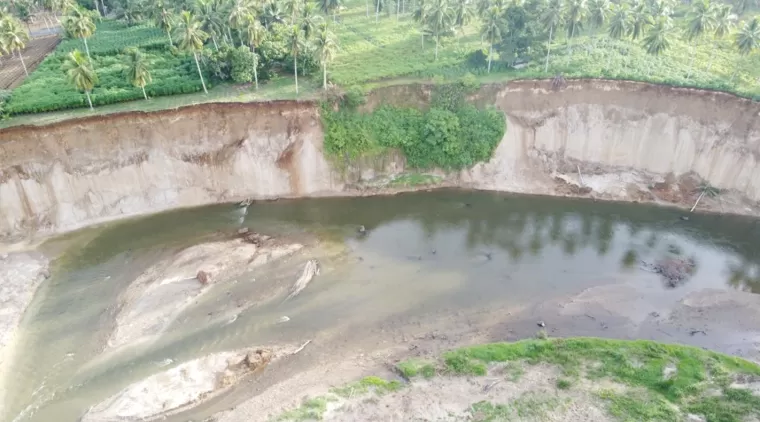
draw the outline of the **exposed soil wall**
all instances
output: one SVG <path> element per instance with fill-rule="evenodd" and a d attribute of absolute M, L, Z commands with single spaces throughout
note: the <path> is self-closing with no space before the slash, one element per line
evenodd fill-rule
<path fill-rule="evenodd" d="M 396 155 L 383 158 L 380 168 L 336 168 L 322 154 L 323 137 L 318 108 L 313 102 L 284 102 L 207 104 L 151 113 L 127 113 L 73 120 L 41 127 L 16 127 L 0 131 L 0 238 L 19 237 L 31 231 L 64 231 L 105 220 L 156 212 L 168 209 L 249 198 L 350 194 L 357 193 L 356 184 L 385 170 L 403 171 L 403 158 Z M 546 81 L 522 81 L 484 86 L 472 99 L 480 103 L 492 104 L 506 112 L 507 132 L 491 161 L 450 177 L 448 183 L 467 187 L 542 194 L 587 195 L 612 199 L 688 203 L 695 199 L 694 188 L 701 179 L 732 193 L 722 195 L 724 211 L 752 213 L 746 205 L 760 201 L 760 104 L 726 94 L 628 82 L 622 81 L 572 81 L 556 92 Z M 405 104 L 423 102 L 431 90 L 415 85 L 385 88 L 370 95 L 367 107 L 398 98 Z"/>

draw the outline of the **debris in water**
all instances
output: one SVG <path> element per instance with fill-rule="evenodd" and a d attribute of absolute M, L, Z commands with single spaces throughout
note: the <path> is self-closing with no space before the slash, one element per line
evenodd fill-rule
<path fill-rule="evenodd" d="M 288 299 L 294 297 L 300 293 L 316 275 L 319 275 L 320 270 L 318 261 L 315 259 L 310 259 L 305 265 L 302 274 L 296 282 L 293 287 L 292 291 L 288 297 Z"/>
<path fill-rule="evenodd" d="M 196 277 L 199 282 L 203 285 L 207 285 L 209 283 L 210 279 L 210 275 L 206 272 L 202 270 L 198 272 Z"/>
<path fill-rule="evenodd" d="M 238 319 L 239 315 L 240 314 L 236 314 L 226 322 L 228 323 L 226 324 L 230 324 L 234 322 Z"/>
<path fill-rule="evenodd" d="M 540 327 L 544 328 L 547 325 L 543 322 L 545 321 L 540 321 L 536 324 Z"/>
<path fill-rule="evenodd" d="M 357 233 L 361 236 L 365 236 L 367 233 L 366 227 L 364 225 L 360 225 L 357 229 Z"/>
<path fill-rule="evenodd" d="M 642 262 L 642 269 L 648 270 L 661 275 L 665 280 L 667 287 L 674 288 L 684 283 L 690 277 L 694 274 L 696 267 L 696 263 L 693 258 L 669 257 L 657 261 L 653 264 Z"/>
<path fill-rule="evenodd" d="M 159 366 L 160 367 L 164 367 L 174 363 L 174 360 L 170 358 L 166 358 L 168 359 L 165 359 L 158 364 Z"/>
<path fill-rule="evenodd" d="M 277 322 L 280 323 L 284 323 L 289 321 L 291 319 L 287 316 L 283 316 L 279 318 Z"/>
<path fill-rule="evenodd" d="M 689 221 L 689 217 L 687 216 L 681 216 L 680 219 L 684 221 Z"/>

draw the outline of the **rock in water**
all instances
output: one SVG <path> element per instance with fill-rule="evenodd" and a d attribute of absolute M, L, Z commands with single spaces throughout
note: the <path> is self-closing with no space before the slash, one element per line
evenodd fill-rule
<path fill-rule="evenodd" d="M 203 285 L 207 285 L 210 281 L 210 277 L 208 273 L 202 270 L 198 272 L 196 277 L 201 284 Z"/>
<path fill-rule="evenodd" d="M 319 274 L 319 265 L 317 260 L 313 259 L 306 262 L 302 274 L 296 282 L 293 287 L 291 292 L 288 297 L 288 299 L 294 297 L 300 293 L 308 284 L 315 276 Z"/>

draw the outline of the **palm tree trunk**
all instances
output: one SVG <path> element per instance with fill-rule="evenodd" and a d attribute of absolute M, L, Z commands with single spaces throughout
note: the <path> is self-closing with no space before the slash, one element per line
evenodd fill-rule
<path fill-rule="evenodd" d="M 141 85 L 142 90 L 144 97 L 145 100 L 149 100 L 148 99 L 145 89 L 145 86 L 143 85 Z"/>
<path fill-rule="evenodd" d="M 194 57 L 196 64 L 197 69 L 201 80 L 204 92 L 204 93 L 208 93 L 203 76 L 201 71 L 200 66 L 198 61 L 197 52 L 194 51 Z"/>
<path fill-rule="evenodd" d="M 216 50 L 219 51 L 219 48 L 216 40 L 215 37 L 211 37 Z"/>
<path fill-rule="evenodd" d="M 397 22 L 399 20 L 400 12 L 400 0 L 396 0 L 397 6 L 397 13 L 396 18 Z"/>
<path fill-rule="evenodd" d="M 93 110 L 94 110 L 94 108 L 91 100 L 90 93 L 89 91 L 85 91 L 86 97 L 88 101 L 90 109 Z"/>
<path fill-rule="evenodd" d="M 380 0 L 375 0 L 376 2 L 376 24 L 379 20 L 379 12 Z"/>
<path fill-rule="evenodd" d="M 435 57 L 436 62 L 438 57 L 439 39 L 439 35 L 440 34 L 436 33 L 436 39 L 435 56 Z"/>
<path fill-rule="evenodd" d="M 101 15 L 99 5 L 97 0 L 94 0 L 94 4 L 97 12 L 102 16 L 102 13 Z"/>
<path fill-rule="evenodd" d="M 91 61 L 91 58 L 87 42 L 87 39 L 84 37 L 82 37 L 82 39 L 84 43 L 85 49 L 89 60 Z"/>
<path fill-rule="evenodd" d="M 255 50 L 255 46 L 251 45 L 251 49 L 254 56 L 254 69 L 253 67 L 254 72 L 255 84 L 255 89 L 257 90 L 259 89 L 258 82 L 258 76 L 257 71 L 258 61 Z"/>
<path fill-rule="evenodd" d="M 167 32 L 166 30 L 167 34 L 167 35 L 170 42 L 170 47 L 173 46 L 173 40 L 171 34 L 171 33 L 168 29 Z"/>
<path fill-rule="evenodd" d="M 715 42 L 713 42 L 713 54 L 710 54 L 709 60 L 708 63 L 708 69 L 707 67 L 708 73 L 711 69 L 711 68 L 714 56 L 715 56 L 715 51 L 717 51 L 717 46 Z"/>
<path fill-rule="evenodd" d="M 545 72 L 548 72 L 548 67 L 550 54 L 551 48 L 551 44 L 553 33 L 553 26 L 554 25 L 550 26 L 550 32 L 549 39 L 547 43 L 547 54 L 545 64 Z"/>
<path fill-rule="evenodd" d="M 23 69 L 27 77 L 29 74 L 26 66 L 20 49 L 17 49 L 20 61 L 21 61 Z"/>
<path fill-rule="evenodd" d="M 326 90 L 327 90 L 327 84 L 326 86 L 327 81 L 326 74 L 326 62 L 323 62 L 323 89 Z"/>
<path fill-rule="evenodd" d="M 104 4 L 104 0 L 101 0 L 101 9 L 104 17 L 105 17 L 107 12 L 106 13 L 106 8 Z"/>
<path fill-rule="evenodd" d="M 690 212 L 693 212 L 697 206 L 701 199 L 702 199 L 706 192 L 706 190 L 703 190 L 700 194 L 692 208 L 691 207 Z"/>
<path fill-rule="evenodd" d="M 298 87 L 298 82 L 297 73 L 298 75 L 297 68 L 297 54 L 295 54 L 294 57 L 294 72 L 295 82 L 296 94 L 297 96 L 299 92 Z"/>
<path fill-rule="evenodd" d="M 233 38 L 231 30 L 229 26 L 227 26 L 227 32 L 230 40 L 230 44 L 234 47 L 234 38 Z M 243 46 L 243 44 L 241 41 L 241 46 Z"/>
<path fill-rule="evenodd" d="M 368 19 L 369 15 L 369 0 L 365 0 L 366 10 L 366 16 Z"/>
<path fill-rule="evenodd" d="M 490 73 L 492 60 L 493 39 L 493 34 L 491 34 L 490 41 L 489 51 L 488 64 L 488 69 L 487 73 Z"/>
<path fill-rule="evenodd" d="M 421 46 L 424 51 L 424 38 L 425 34 L 424 32 L 424 28 L 422 28 L 421 31 Z"/>

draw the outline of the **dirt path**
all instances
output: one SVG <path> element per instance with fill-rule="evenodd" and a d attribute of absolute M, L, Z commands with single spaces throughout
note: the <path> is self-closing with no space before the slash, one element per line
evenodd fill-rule
<path fill-rule="evenodd" d="M 61 39 L 58 35 L 48 36 L 30 39 L 22 53 L 28 72 L 31 74 L 47 55 L 55 49 Z M 26 77 L 22 64 L 16 53 L 12 56 L 5 56 L 0 63 L 0 89 L 12 89 L 20 85 Z"/>

